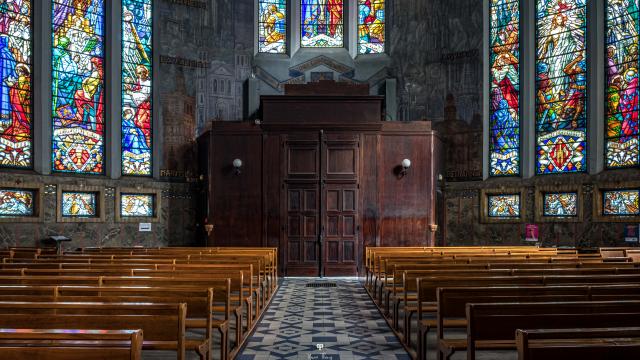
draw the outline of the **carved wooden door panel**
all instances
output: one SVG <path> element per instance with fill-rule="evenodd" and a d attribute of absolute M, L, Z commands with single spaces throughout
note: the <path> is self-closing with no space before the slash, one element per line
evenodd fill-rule
<path fill-rule="evenodd" d="M 283 213 L 285 221 L 283 229 L 286 247 L 286 275 L 300 275 L 315 276 L 319 275 L 320 256 L 319 251 L 319 233 L 320 229 L 319 216 L 320 148 L 318 134 L 288 136 L 283 145 L 285 157 L 284 171 L 285 175 L 282 194 Z"/>
<path fill-rule="evenodd" d="M 322 212 L 322 229 L 323 273 L 328 276 L 339 275 L 357 275 L 357 258 L 360 246 L 359 199 L 359 186 L 358 181 L 360 150 L 359 136 L 354 134 L 326 134 L 323 138 L 322 174 L 323 204 L 321 208 Z"/>

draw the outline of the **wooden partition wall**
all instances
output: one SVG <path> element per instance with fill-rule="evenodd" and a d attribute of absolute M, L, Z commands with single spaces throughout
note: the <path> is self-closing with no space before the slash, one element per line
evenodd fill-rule
<path fill-rule="evenodd" d="M 262 120 L 260 124 L 253 122 L 213 122 L 211 131 L 202 136 L 200 148 L 209 153 L 202 157 L 208 167 L 208 196 L 207 222 L 214 226 L 206 242 L 210 246 L 267 246 L 280 248 L 281 272 L 287 275 L 354 275 L 361 269 L 365 246 L 405 246 L 434 245 L 436 217 L 435 192 L 440 141 L 428 122 L 382 122 L 383 97 L 363 95 L 363 87 L 348 87 L 344 93 L 327 93 L 319 95 L 294 94 L 262 97 Z M 411 159 L 411 167 L 403 174 L 402 159 Z M 235 159 L 242 161 L 242 166 L 236 169 L 233 164 Z"/>

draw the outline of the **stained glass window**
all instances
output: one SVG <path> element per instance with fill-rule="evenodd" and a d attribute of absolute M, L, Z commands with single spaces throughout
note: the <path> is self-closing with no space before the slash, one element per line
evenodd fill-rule
<path fill-rule="evenodd" d="M 639 203 L 640 195 L 640 190 L 636 189 L 631 189 L 627 190 L 617 190 L 603 191 L 603 215 L 616 215 L 620 216 L 631 215 L 640 215 Z"/>
<path fill-rule="evenodd" d="M 586 171 L 586 118 L 587 72 L 586 49 L 586 0 L 537 0 L 536 23 L 537 36 L 536 55 L 536 153 L 537 157 L 536 170 L 538 174 L 581 172 Z"/>
<path fill-rule="evenodd" d="M 385 49 L 385 0 L 358 0 L 358 51 L 360 54 L 383 53 Z"/>
<path fill-rule="evenodd" d="M 9 217 L 34 216 L 34 203 L 35 195 L 34 191 L 13 189 L 0 189 L 0 217 Z"/>
<path fill-rule="evenodd" d="M 53 51 L 52 64 L 52 96 L 53 142 L 52 160 L 54 171 L 90 174 L 102 174 L 104 162 L 104 7 L 103 0 L 54 0 L 52 11 Z"/>
<path fill-rule="evenodd" d="M 491 82 L 490 97 L 490 176 L 512 176 L 520 174 L 520 104 L 519 89 L 520 77 L 519 66 L 520 54 L 519 35 L 520 23 L 519 0 L 490 0 L 490 78 Z"/>
<path fill-rule="evenodd" d="M 607 79 L 606 164 L 609 168 L 636 166 L 640 164 L 638 120 L 640 112 L 638 106 L 638 37 L 639 33 L 638 0 L 608 0 L 607 4 L 606 21 L 607 27 L 605 40 L 606 44 L 606 62 L 605 72 Z"/>
<path fill-rule="evenodd" d="M 286 29 L 287 25 L 286 12 L 286 0 L 260 0 L 259 3 L 259 52 L 264 53 L 274 53 L 278 54 L 285 53 L 286 49 Z"/>
<path fill-rule="evenodd" d="M 122 112 L 121 116 L 122 146 L 122 175 L 148 176 L 152 175 L 152 31 L 152 0 L 122 0 Z"/>
<path fill-rule="evenodd" d="M 120 209 L 122 217 L 154 217 L 154 210 L 155 196 L 151 194 L 122 194 L 121 197 L 121 209 Z"/>
<path fill-rule="evenodd" d="M 574 217 L 578 215 L 578 194 L 575 192 L 568 192 L 566 193 L 545 193 L 543 196 L 543 215 L 553 217 Z"/>
<path fill-rule="evenodd" d="M 343 24 L 343 0 L 301 0 L 301 41 L 302 47 L 320 48 L 327 47 L 343 47 L 343 42 L 344 31 Z"/>
<path fill-rule="evenodd" d="M 488 216 L 491 218 L 520 218 L 520 194 L 502 194 L 500 195 L 488 195 Z"/>
<path fill-rule="evenodd" d="M 7 0 L 0 2 L 0 87 L 1 94 L 0 121 L 0 167 L 32 168 L 32 76 L 32 45 L 31 0 Z"/>
<path fill-rule="evenodd" d="M 98 194 L 94 192 L 62 192 L 62 217 L 97 217 L 97 198 Z"/>

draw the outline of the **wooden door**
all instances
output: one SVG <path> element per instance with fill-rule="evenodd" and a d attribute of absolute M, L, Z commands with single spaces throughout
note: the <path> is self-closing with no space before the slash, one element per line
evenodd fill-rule
<path fill-rule="evenodd" d="M 321 231 L 322 239 L 323 261 L 322 267 L 324 275 L 330 276 L 345 275 L 356 275 L 358 254 L 360 246 L 359 187 L 359 178 L 360 140 L 359 135 L 353 134 L 325 134 L 322 139 L 322 193 L 323 204 L 321 208 L 322 216 L 322 226 Z"/>
<path fill-rule="evenodd" d="M 283 147 L 285 161 L 284 165 L 283 202 L 283 218 L 286 219 L 283 228 L 286 251 L 285 256 L 287 275 L 319 276 L 320 257 L 319 253 L 320 239 L 319 209 L 320 205 L 319 197 L 320 165 L 320 145 L 317 133 L 286 136 Z"/>

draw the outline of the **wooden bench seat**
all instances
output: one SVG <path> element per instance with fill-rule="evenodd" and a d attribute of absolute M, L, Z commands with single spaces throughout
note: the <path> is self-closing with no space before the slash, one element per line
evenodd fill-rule
<path fill-rule="evenodd" d="M 4 360 L 43 359 L 52 360 L 141 360 L 141 355 L 143 340 L 143 330 L 102 330 L 52 329 L 14 329 L 2 328 L 0 332 L 0 357 Z"/>
<path fill-rule="evenodd" d="M 640 327 L 631 328 L 606 328 L 552 329 L 516 330 L 516 340 L 519 360 L 562 360 L 566 359 L 599 360 L 613 359 L 620 360 L 637 360 L 640 353 Z"/>
<path fill-rule="evenodd" d="M 466 307 L 467 303 L 534 302 L 567 301 L 580 301 L 611 300 L 615 298 L 623 298 L 629 300 L 640 300 L 640 287 L 632 285 L 606 285 L 596 286 L 574 285 L 566 286 L 520 286 L 498 287 L 477 287 L 437 288 L 437 315 L 435 319 L 426 317 L 426 313 L 419 305 L 418 310 L 418 359 L 425 359 L 427 346 L 426 340 L 428 332 L 432 329 L 437 329 L 437 337 L 438 341 L 445 338 L 445 329 L 458 328 L 466 328 L 467 324 L 466 317 Z"/>
<path fill-rule="evenodd" d="M 467 339 L 450 339 L 440 340 L 438 344 L 439 357 L 449 359 L 456 351 L 467 350 L 467 360 L 475 360 L 477 350 L 493 350 L 516 349 L 515 335 L 516 329 L 543 329 L 572 328 L 606 327 L 629 327 L 640 323 L 640 301 L 612 301 L 608 302 L 543 302 L 521 303 L 495 303 L 467 304 Z"/>
<path fill-rule="evenodd" d="M 0 328 L 66 329 L 119 330 L 131 328 L 142 329 L 144 334 L 143 349 L 150 350 L 168 350 L 175 351 L 179 360 L 185 359 L 185 350 L 187 345 L 185 328 L 186 324 L 186 304 L 142 303 L 75 303 L 53 302 L 0 302 Z"/>

